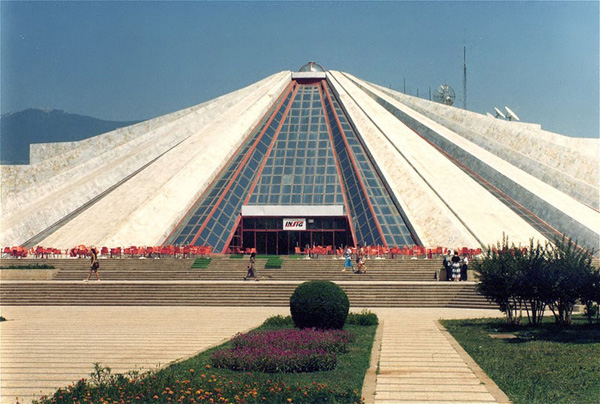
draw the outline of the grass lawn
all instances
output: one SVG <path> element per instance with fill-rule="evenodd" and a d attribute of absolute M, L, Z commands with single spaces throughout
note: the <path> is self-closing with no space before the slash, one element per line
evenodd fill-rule
<path fill-rule="evenodd" d="M 509 397 L 516 404 L 531 404 L 535 403 L 554 404 L 558 403 L 595 404 L 600 403 L 600 324 L 588 325 L 585 318 L 576 315 L 572 328 L 558 329 L 550 315 L 541 326 L 535 328 L 526 326 L 515 327 L 507 325 L 503 319 L 452 320 L 441 321 L 444 326 L 479 365 Z M 513 334 L 518 338 L 491 338 L 495 334 Z"/>
<path fill-rule="evenodd" d="M 200 354 L 192 358 L 169 366 L 161 370 L 141 375 L 111 375 L 100 369 L 96 377 L 58 391 L 51 397 L 43 398 L 39 403 L 110 402 L 149 402 L 153 403 L 174 402 L 192 403 L 196 402 L 261 403 L 360 403 L 364 376 L 369 366 L 370 355 L 377 326 L 345 325 L 344 330 L 352 331 L 356 337 L 355 341 L 350 345 L 349 352 L 338 355 L 337 367 L 331 371 L 289 374 L 279 373 L 241 372 L 212 368 L 210 358 L 212 351 L 230 346 L 229 342 Z M 258 329 L 271 330 L 290 327 L 291 317 L 277 325 L 263 325 Z"/>

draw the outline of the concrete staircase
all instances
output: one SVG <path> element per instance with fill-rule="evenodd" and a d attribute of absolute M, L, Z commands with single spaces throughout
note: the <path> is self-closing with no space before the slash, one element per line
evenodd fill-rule
<path fill-rule="evenodd" d="M 260 279 L 288 281 L 311 280 L 352 281 L 362 282 L 369 281 L 432 281 L 436 272 L 442 267 L 441 260 L 416 260 L 384 259 L 366 259 L 367 272 L 363 274 L 355 274 L 350 270 L 342 272 L 344 260 L 325 257 L 316 259 L 288 259 L 284 261 L 280 269 L 265 269 L 266 260 L 258 259 L 256 266 Z M 207 269 L 198 270 L 200 280 L 238 280 L 246 274 L 247 260 L 225 259 L 214 259 Z"/>
<path fill-rule="evenodd" d="M 206 269 L 191 269 L 194 259 L 100 259 L 100 281 L 82 282 L 89 272 L 89 261 L 84 259 L 62 259 L 0 260 L 0 266 L 14 265 L 47 264 L 55 266 L 53 281 L 27 281 L 1 282 L 0 289 L 2 305 L 94 305 L 129 306 L 287 306 L 291 295 L 299 283 L 309 280 L 331 280 L 337 283 L 346 291 L 353 307 L 420 307 L 497 308 L 476 292 L 476 284 L 472 282 L 434 282 L 434 274 L 441 266 L 441 260 L 368 259 L 366 274 L 355 274 L 350 271 L 342 272 L 344 260 L 325 257 L 317 259 L 285 259 L 281 269 L 264 269 L 266 260 L 259 259 L 256 266 L 260 281 L 242 281 L 246 272 L 247 260 L 215 257 Z"/>
<path fill-rule="evenodd" d="M 287 306 L 291 295 L 299 283 L 249 282 L 143 282 L 100 282 L 92 281 L 86 283 L 80 282 L 26 282 L 4 283 L 0 286 L 2 305 L 56 305 L 165 306 Z M 476 292 L 474 283 L 427 282 L 423 283 L 382 284 L 378 283 L 344 283 L 340 285 L 347 294 L 353 307 L 428 307 L 495 308 Z"/>

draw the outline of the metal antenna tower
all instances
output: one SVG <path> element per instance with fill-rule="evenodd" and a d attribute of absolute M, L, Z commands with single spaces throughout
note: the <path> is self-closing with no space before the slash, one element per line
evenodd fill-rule
<path fill-rule="evenodd" d="M 467 110 L 467 76 L 466 55 L 466 44 L 464 45 L 463 62 L 463 109 Z"/>

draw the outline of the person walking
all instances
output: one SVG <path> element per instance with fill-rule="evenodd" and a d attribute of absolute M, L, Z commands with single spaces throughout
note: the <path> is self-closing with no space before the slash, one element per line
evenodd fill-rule
<path fill-rule="evenodd" d="M 256 253 L 252 251 L 250 258 L 249 263 L 247 267 L 247 273 L 243 280 L 246 280 L 252 278 L 254 278 L 257 282 L 258 280 L 256 273 L 255 265 L 256 261 Z"/>
<path fill-rule="evenodd" d="M 91 258 L 91 262 L 90 271 L 87 278 L 83 281 L 88 282 L 93 273 L 96 275 L 97 281 L 99 281 L 99 272 L 98 274 L 99 267 L 99 263 L 97 253 L 95 246 L 92 246 L 90 252 Z"/>
<path fill-rule="evenodd" d="M 353 269 L 352 258 L 352 251 L 350 247 L 347 247 L 344 254 L 345 258 L 344 267 L 342 271 L 343 272 L 345 272 L 347 268 Z"/>

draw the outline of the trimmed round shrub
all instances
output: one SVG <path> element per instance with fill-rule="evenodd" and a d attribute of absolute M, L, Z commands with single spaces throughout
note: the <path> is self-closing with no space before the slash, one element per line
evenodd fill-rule
<path fill-rule="evenodd" d="M 298 286 L 290 298 L 290 309 L 292 318 L 297 328 L 338 329 L 342 329 L 348 315 L 350 303 L 346 294 L 339 286 L 332 282 L 328 281 L 309 281 Z"/>

